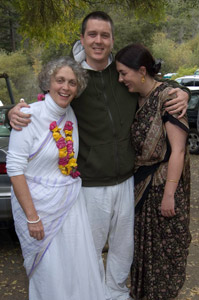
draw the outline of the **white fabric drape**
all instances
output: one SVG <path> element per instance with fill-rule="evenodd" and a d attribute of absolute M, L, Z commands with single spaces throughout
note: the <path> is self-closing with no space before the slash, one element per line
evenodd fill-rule
<path fill-rule="evenodd" d="M 24 265 L 29 276 L 40 261 L 45 253 L 53 238 L 61 227 L 68 213 L 75 202 L 79 193 L 81 186 L 81 178 L 74 179 L 70 176 L 63 176 L 58 167 L 58 150 L 55 142 L 52 136 L 33 159 L 29 161 L 29 156 L 33 153 L 37 152 L 46 136 L 49 135 L 49 126 L 52 121 L 57 121 L 63 116 L 60 126 L 62 130 L 66 121 L 72 121 L 74 127 L 73 132 L 74 148 L 76 155 L 78 151 L 78 134 L 76 118 L 70 106 L 65 109 L 58 106 L 52 99 L 49 94 L 45 96 L 45 101 L 32 104 L 30 108 L 23 109 L 23 111 L 30 113 L 32 116 L 30 125 L 19 132 L 12 130 L 7 158 L 7 168 L 9 176 L 14 176 L 24 174 L 26 178 L 32 198 L 38 214 L 42 220 L 44 226 L 45 238 L 40 241 L 30 237 L 24 212 L 16 198 L 12 189 L 12 206 L 16 230 L 21 244 L 24 260 Z"/>
<path fill-rule="evenodd" d="M 77 156 L 78 150 L 78 132 L 76 119 L 72 109 L 70 106 L 65 109 L 58 107 L 49 95 L 46 95 L 45 101 L 32 104 L 30 108 L 23 109 L 23 111 L 32 114 L 30 125 L 21 131 L 12 131 L 7 159 L 7 168 L 9 176 L 15 176 L 24 174 L 35 206 L 44 226 L 45 238 L 39 242 L 30 236 L 25 215 L 12 189 L 12 206 L 15 226 L 21 245 L 24 258 L 24 265 L 29 276 L 29 299 L 32 300 L 80 300 L 105 300 L 99 269 L 96 252 L 85 206 L 84 197 L 80 190 L 81 186 L 81 179 L 63 175 L 58 167 L 58 150 L 54 140 L 49 133 L 49 126 L 51 122 L 61 120 L 59 128 L 63 129 L 64 125 L 66 121 L 72 121 L 74 129 L 73 134 L 75 157 Z"/>

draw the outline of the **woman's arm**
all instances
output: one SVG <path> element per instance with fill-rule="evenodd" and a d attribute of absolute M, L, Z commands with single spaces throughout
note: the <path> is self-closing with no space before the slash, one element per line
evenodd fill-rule
<path fill-rule="evenodd" d="M 12 175 L 11 180 L 15 194 L 26 216 L 27 220 L 32 221 L 37 221 L 39 217 L 33 203 L 29 189 L 24 175 L 16 175 L 18 176 L 13 176 Z M 32 224 L 28 223 L 28 227 L 30 236 L 38 240 L 40 240 L 44 238 L 44 230 L 43 225 L 41 219 L 40 221 L 34 224 Z"/>
<path fill-rule="evenodd" d="M 178 185 L 178 182 L 181 176 L 183 168 L 184 162 L 185 149 L 186 145 L 187 134 L 184 130 L 177 126 L 169 122 L 165 123 L 166 130 L 169 140 L 171 147 L 171 153 L 170 158 L 168 163 L 167 180 L 165 186 L 164 193 L 161 205 L 161 212 L 163 216 L 167 217 L 171 217 L 175 215 L 175 202 L 174 195 Z"/>

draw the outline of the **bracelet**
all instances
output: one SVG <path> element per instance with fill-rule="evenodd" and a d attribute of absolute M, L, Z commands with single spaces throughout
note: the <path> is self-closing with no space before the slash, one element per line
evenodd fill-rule
<path fill-rule="evenodd" d="M 39 222 L 40 220 L 40 215 L 37 220 L 33 221 L 31 221 L 27 219 L 26 218 L 27 223 L 31 224 L 35 224 Z"/>
<path fill-rule="evenodd" d="M 167 179 L 168 182 L 171 182 L 178 183 L 178 181 L 171 179 Z"/>

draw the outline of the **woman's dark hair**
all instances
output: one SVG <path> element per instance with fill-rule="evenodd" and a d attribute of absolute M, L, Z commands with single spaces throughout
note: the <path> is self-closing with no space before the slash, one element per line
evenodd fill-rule
<path fill-rule="evenodd" d="M 110 16 L 106 13 L 102 11 L 96 11 L 89 13 L 84 19 L 82 23 L 81 34 L 84 36 L 86 30 L 86 26 L 89 19 L 95 19 L 104 21 L 109 22 L 111 26 L 112 34 L 114 37 L 114 27 L 113 22 Z"/>
<path fill-rule="evenodd" d="M 160 71 L 161 65 L 161 60 L 160 60 L 156 62 L 152 55 L 147 48 L 140 44 L 130 44 L 123 48 L 117 53 L 115 57 L 116 61 L 117 61 L 132 69 L 137 70 L 142 66 L 145 66 L 147 72 L 150 76 L 155 77 L 156 74 Z"/>

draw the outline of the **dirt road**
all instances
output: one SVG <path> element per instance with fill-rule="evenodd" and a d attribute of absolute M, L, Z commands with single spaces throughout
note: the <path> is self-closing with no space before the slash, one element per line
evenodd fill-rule
<path fill-rule="evenodd" d="M 23 261 L 19 244 L 12 233 L 4 230 L 0 230 L 0 296 L 0 300 L 28 300 L 28 282 L 23 265 L 22 267 Z M 178 299 L 183 300 L 199 300 L 199 156 L 193 155 L 191 157 L 191 183 L 192 181 L 191 190 L 191 222 L 192 242 L 190 247 L 190 251 L 187 268 L 187 279 Z"/>

